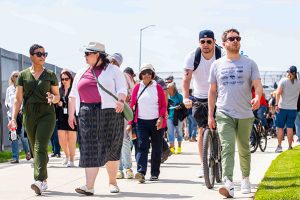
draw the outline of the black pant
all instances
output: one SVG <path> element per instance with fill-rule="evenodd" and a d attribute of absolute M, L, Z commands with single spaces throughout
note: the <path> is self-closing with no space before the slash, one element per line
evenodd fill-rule
<path fill-rule="evenodd" d="M 137 164 L 137 171 L 145 175 L 147 171 L 148 153 L 150 145 L 150 137 L 151 139 L 152 150 L 151 153 L 151 175 L 154 176 L 159 176 L 160 172 L 161 156 L 162 152 L 163 136 L 163 131 L 164 129 L 157 130 L 156 125 L 157 119 L 150 120 L 146 120 L 138 119 L 138 121 L 136 125 L 137 135 L 137 143 L 138 147 L 136 156 Z"/>

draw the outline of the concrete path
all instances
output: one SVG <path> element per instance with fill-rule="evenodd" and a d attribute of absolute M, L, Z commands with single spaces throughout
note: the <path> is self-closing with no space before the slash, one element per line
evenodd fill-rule
<path fill-rule="evenodd" d="M 33 181 L 33 168 L 31 168 L 31 161 L 22 160 L 19 164 L 14 165 L 7 163 L 0 164 L 0 200 L 38 199 L 42 198 L 51 200 L 72 199 L 93 199 L 98 197 L 102 199 L 115 199 L 119 198 L 131 200 L 149 199 L 154 200 L 181 199 L 191 200 L 195 199 L 212 200 L 223 199 L 218 193 L 218 189 L 220 185 L 216 185 L 214 189 L 208 190 L 204 184 L 204 179 L 196 178 L 195 174 L 199 167 L 198 162 L 197 143 L 183 142 L 183 153 L 180 155 L 172 155 L 161 167 L 160 181 L 156 182 L 150 182 L 146 180 L 146 184 L 138 184 L 137 181 L 124 179 L 117 182 L 121 190 L 120 194 L 110 194 L 108 190 L 108 177 L 105 168 L 101 168 L 96 181 L 95 190 L 95 195 L 91 197 L 86 197 L 75 193 L 74 189 L 79 186 L 85 183 L 84 169 L 78 167 L 72 168 L 66 168 L 61 165 L 62 158 L 50 158 L 48 166 L 48 175 L 49 173 L 48 183 L 49 189 L 41 196 L 36 196 L 30 188 L 30 186 Z M 235 199 L 253 199 L 254 194 L 258 185 L 272 161 L 278 154 L 274 154 L 275 148 L 277 143 L 275 139 L 269 139 L 266 151 L 262 153 L 259 149 L 252 156 L 252 169 L 251 173 L 252 193 L 248 195 L 244 195 L 240 193 L 240 184 L 241 174 L 239 168 L 239 160 L 236 153 L 235 175 L 234 179 L 235 185 Z M 78 166 L 79 153 L 77 153 L 76 165 Z M 136 164 L 134 161 L 134 170 L 136 173 Z M 284 150 L 286 150 L 286 145 L 287 141 L 285 140 Z M 150 178 L 148 173 L 146 179 Z"/>

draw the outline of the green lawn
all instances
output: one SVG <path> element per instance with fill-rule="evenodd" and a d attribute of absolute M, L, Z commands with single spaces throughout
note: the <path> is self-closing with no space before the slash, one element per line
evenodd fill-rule
<path fill-rule="evenodd" d="M 300 200 L 300 146 L 296 146 L 293 150 L 288 150 L 280 154 L 272 163 L 259 186 L 257 191 L 255 195 L 255 200 Z"/>

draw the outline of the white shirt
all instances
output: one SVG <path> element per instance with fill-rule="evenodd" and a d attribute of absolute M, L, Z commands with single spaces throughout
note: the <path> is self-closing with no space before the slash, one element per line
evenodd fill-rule
<path fill-rule="evenodd" d="M 152 80 L 152 84 L 148 86 L 145 90 L 141 95 L 138 101 L 138 118 L 146 120 L 150 120 L 155 119 L 159 117 L 159 111 L 158 98 L 157 85 L 156 81 Z M 145 87 L 145 86 L 143 83 L 141 80 L 139 89 L 137 95 L 138 96 L 139 96 L 141 92 Z"/>
<path fill-rule="evenodd" d="M 214 54 L 210 60 L 206 60 L 201 53 L 201 58 L 200 63 L 198 67 L 194 72 L 193 70 L 193 79 L 194 77 L 193 86 L 194 90 L 192 95 L 198 98 L 205 99 L 209 98 L 208 97 L 208 93 L 209 87 L 208 79 L 210 72 L 211 65 L 215 60 L 215 52 Z M 194 64 L 195 54 L 196 50 L 193 50 L 186 56 L 184 65 L 184 69 L 187 69 L 194 70 Z M 222 56 L 226 53 L 222 51 Z"/>
<path fill-rule="evenodd" d="M 14 100 L 16 95 L 16 89 L 14 85 L 12 85 L 8 87 L 6 91 L 5 105 L 8 109 L 7 114 L 10 118 L 11 117 L 14 104 Z"/>
<path fill-rule="evenodd" d="M 125 94 L 123 95 L 127 96 L 127 86 L 126 81 L 124 75 L 118 67 L 114 65 L 110 64 L 109 64 L 106 69 L 102 71 L 98 78 L 99 83 L 105 88 L 117 97 L 120 94 Z M 78 85 L 79 81 L 84 73 L 86 72 L 88 68 L 83 68 L 78 71 L 74 78 L 74 79 L 71 91 L 69 95 L 69 97 L 75 97 L 76 99 L 76 115 L 78 115 L 80 107 L 80 97 L 78 91 Z M 102 109 L 109 108 L 115 108 L 115 104 L 116 100 L 111 96 L 101 89 L 97 83 L 98 90 L 100 94 L 101 97 Z"/>

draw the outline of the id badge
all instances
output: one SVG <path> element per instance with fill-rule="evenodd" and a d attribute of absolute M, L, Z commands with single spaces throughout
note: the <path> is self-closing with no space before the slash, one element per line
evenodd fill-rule
<path fill-rule="evenodd" d="M 64 113 L 64 114 L 68 114 L 68 109 L 66 108 L 63 109 Z"/>

